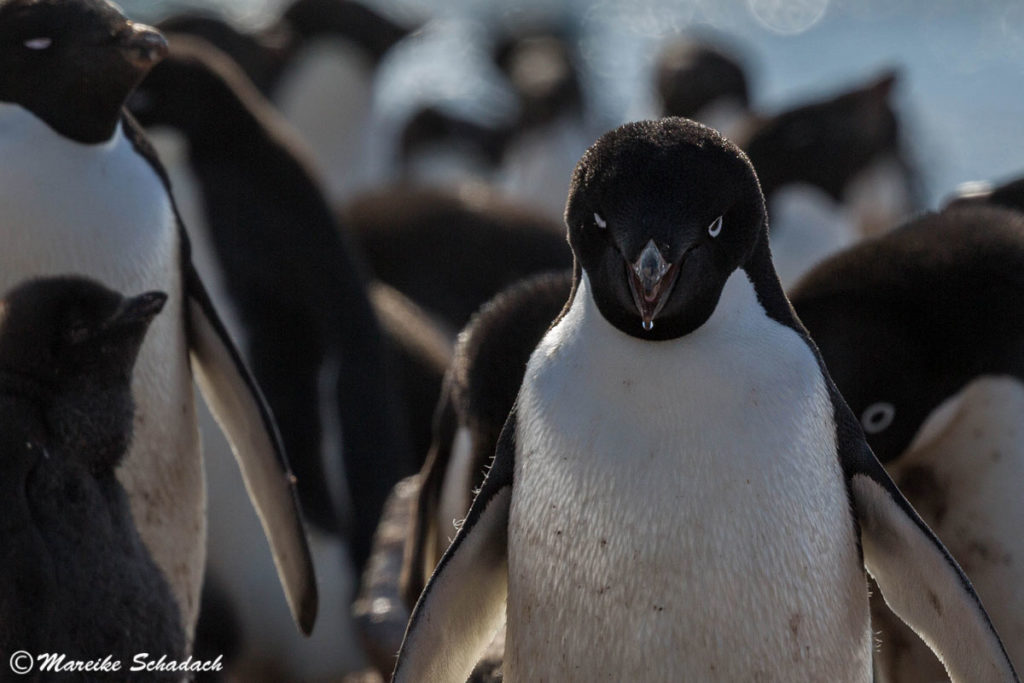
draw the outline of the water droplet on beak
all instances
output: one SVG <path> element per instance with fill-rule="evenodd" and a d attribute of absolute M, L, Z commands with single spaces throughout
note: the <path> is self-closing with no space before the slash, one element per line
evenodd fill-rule
<path fill-rule="evenodd" d="M 651 331 L 653 328 L 653 320 L 643 320 L 642 323 L 642 328 L 646 331 Z"/>

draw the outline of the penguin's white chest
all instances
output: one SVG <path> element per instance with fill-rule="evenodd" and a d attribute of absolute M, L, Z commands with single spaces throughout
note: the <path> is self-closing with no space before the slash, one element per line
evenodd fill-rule
<path fill-rule="evenodd" d="M 617 331 L 596 311 L 585 275 L 570 311 L 542 342 L 531 359 L 518 404 L 517 455 L 509 530 L 509 583 L 506 676 L 509 681 L 602 680 L 870 680 L 870 638 L 866 588 L 836 446 L 831 400 L 813 354 L 795 332 L 766 318 L 744 273 L 731 276 L 714 316 L 696 332 L 671 342 L 644 342 Z"/>
<path fill-rule="evenodd" d="M 72 274 L 89 276 L 129 296 L 156 289 L 168 293 L 168 302 L 149 330 L 136 366 L 133 388 L 137 409 L 132 450 L 117 473 L 130 497 L 135 523 L 154 559 L 164 572 L 182 608 L 182 621 L 189 634 L 195 617 L 202 574 L 205 526 L 203 481 L 195 422 L 191 377 L 182 314 L 182 290 L 178 231 L 170 199 L 156 173 L 134 149 L 120 128 L 111 140 L 99 145 L 82 145 L 62 137 L 20 106 L 0 103 L 0 293 L 30 277 Z"/>

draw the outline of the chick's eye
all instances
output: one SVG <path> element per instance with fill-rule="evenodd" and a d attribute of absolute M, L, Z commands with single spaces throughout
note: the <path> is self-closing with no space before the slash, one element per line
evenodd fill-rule
<path fill-rule="evenodd" d="M 604 219 L 599 213 L 595 212 L 593 215 L 594 221 L 598 228 L 603 229 L 607 229 L 607 223 Z"/>
<path fill-rule="evenodd" d="M 709 225 L 708 229 L 708 233 L 712 238 L 717 237 L 720 233 L 722 229 L 722 225 L 723 219 L 721 215 Z"/>
<path fill-rule="evenodd" d="M 38 37 L 27 40 L 25 40 L 23 44 L 27 49 L 38 51 L 46 50 L 48 48 L 52 45 L 52 39 L 48 37 Z"/>
<path fill-rule="evenodd" d="M 865 409 L 862 414 L 861 419 L 861 423 L 865 432 L 869 434 L 874 434 L 882 432 L 892 424 L 895 414 L 895 408 L 892 403 L 884 402 L 876 402 Z"/>

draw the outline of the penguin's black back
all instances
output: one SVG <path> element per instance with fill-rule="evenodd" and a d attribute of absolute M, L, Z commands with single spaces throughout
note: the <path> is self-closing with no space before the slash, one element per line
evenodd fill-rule
<path fill-rule="evenodd" d="M 399 185 L 362 196 L 343 208 L 344 220 L 377 277 L 400 291 L 440 318 L 453 330 L 461 329 L 475 310 L 505 287 L 530 274 L 571 267 L 572 259 L 562 226 L 547 217 L 501 198 L 486 188 L 468 186 L 462 190 L 420 189 Z"/>
<path fill-rule="evenodd" d="M 971 206 L 924 215 L 883 237 L 860 244 L 815 267 L 789 295 L 799 316 L 817 344 L 838 387 L 857 416 L 864 420 L 866 409 L 881 401 L 896 407 L 891 426 L 877 433 L 866 429 L 868 442 L 883 463 L 900 456 L 926 417 L 942 402 L 978 374 L 1008 374 L 1024 378 L 1024 269 L 1024 214 L 994 207 Z"/>
<path fill-rule="evenodd" d="M 764 194 L 770 203 L 774 192 L 788 183 L 803 182 L 819 188 L 836 200 L 841 200 L 848 183 L 875 160 L 890 154 L 902 160 L 899 118 L 888 100 L 897 77 L 895 73 L 887 73 L 871 83 L 842 93 L 831 98 L 794 108 L 757 122 L 735 140 L 747 152 L 758 174 Z"/>

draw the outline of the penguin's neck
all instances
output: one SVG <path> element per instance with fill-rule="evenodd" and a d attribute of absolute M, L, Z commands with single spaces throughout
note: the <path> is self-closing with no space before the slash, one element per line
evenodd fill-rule
<path fill-rule="evenodd" d="M 66 144 L 68 149 L 79 148 L 83 154 L 103 153 L 116 147 L 123 135 L 121 126 L 117 125 L 109 139 L 94 143 L 83 143 L 63 135 L 29 110 L 15 103 L 0 102 L 0 151 L 7 162 L 11 158 L 6 154 L 21 147 L 32 147 L 51 139 Z"/>
<path fill-rule="evenodd" d="M 630 366 L 638 378 L 644 373 L 639 364 L 651 361 L 651 368 L 663 368 L 657 374 L 672 375 L 671 368 L 677 364 L 681 352 L 694 351 L 699 356 L 721 344 L 756 336 L 756 331 L 769 321 L 756 293 L 755 286 L 745 271 L 737 269 L 728 277 L 713 313 L 701 326 L 686 335 L 663 341 L 651 341 L 630 335 L 620 330 L 605 318 L 594 300 L 589 276 L 583 271 L 571 306 L 557 327 L 563 328 L 557 336 L 561 337 L 553 350 L 557 353 L 567 341 L 591 349 L 616 349 L 612 357 L 601 360 L 595 367 L 621 364 Z M 647 381 L 656 381 L 655 377 L 647 377 Z"/>

